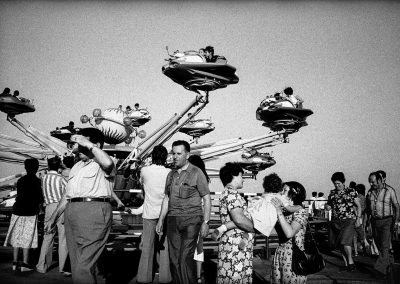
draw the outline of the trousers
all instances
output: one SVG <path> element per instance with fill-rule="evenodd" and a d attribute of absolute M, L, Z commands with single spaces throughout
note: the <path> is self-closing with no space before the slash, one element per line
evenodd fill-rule
<path fill-rule="evenodd" d="M 392 218 L 380 219 L 376 219 L 372 218 L 371 223 L 373 235 L 376 245 L 379 251 L 379 256 L 374 266 L 374 268 L 384 274 L 387 274 L 387 269 L 390 264 L 390 258 L 389 253 L 391 237 L 391 230 Z"/>
<path fill-rule="evenodd" d="M 75 202 L 67 204 L 64 214 L 67 246 L 70 255 L 73 284 L 93 284 L 97 283 L 97 276 L 98 272 L 97 265 L 98 260 L 104 249 L 110 232 L 112 221 L 112 209 L 110 203 L 104 202 Z"/>
<path fill-rule="evenodd" d="M 48 234 L 44 234 L 39 259 L 36 268 L 39 272 L 45 273 L 52 264 L 53 254 L 53 248 L 55 236 L 55 232 L 53 232 Z M 62 214 L 59 218 L 57 222 L 58 244 L 59 272 L 63 272 L 66 261 L 68 255 L 68 251 L 66 241 L 64 223 L 64 215 Z M 47 204 L 45 210 L 45 218 L 44 222 L 47 223 L 55 210 L 57 208 L 58 202 L 56 203 Z"/>
<path fill-rule="evenodd" d="M 155 245 L 155 238 L 159 238 L 155 231 L 158 219 L 147 219 L 143 218 L 142 249 L 141 256 L 139 264 L 137 277 L 137 281 L 144 283 L 151 283 L 153 280 L 153 265 Z M 171 282 L 172 278 L 171 278 L 169 258 L 168 249 L 168 243 L 167 238 L 164 238 L 163 247 L 160 251 L 159 262 L 159 283 L 166 283 Z"/>
<path fill-rule="evenodd" d="M 197 283 L 196 261 L 194 259 L 194 254 L 196 247 L 199 233 L 203 218 L 202 216 L 167 216 L 167 233 L 169 249 L 170 266 L 173 283 L 180 284 L 188 284 Z"/>

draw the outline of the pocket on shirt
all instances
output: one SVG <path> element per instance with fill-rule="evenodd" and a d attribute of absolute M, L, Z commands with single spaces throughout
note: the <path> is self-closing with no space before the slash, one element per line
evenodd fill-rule
<path fill-rule="evenodd" d="M 91 188 L 93 187 L 97 172 L 97 169 L 91 169 L 87 171 L 86 171 L 82 174 L 81 175 L 81 187 L 86 189 L 87 188 Z"/>
<path fill-rule="evenodd" d="M 183 184 L 180 191 L 180 196 L 182 199 L 186 199 L 191 198 L 198 195 L 198 191 L 196 186 L 195 185 L 191 185 L 187 183 L 183 183 Z"/>

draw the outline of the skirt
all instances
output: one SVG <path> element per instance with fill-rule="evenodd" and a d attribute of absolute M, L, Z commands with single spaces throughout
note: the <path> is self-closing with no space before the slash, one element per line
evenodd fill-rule
<path fill-rule="evenodd" d="M 24 248 L 38 248 L 38 219 L 37 215 L 31 216 L 20 216 L 12 214 L 10 224 L 4 245 L 5 246 L 9 245 L 13 247 Z"/>

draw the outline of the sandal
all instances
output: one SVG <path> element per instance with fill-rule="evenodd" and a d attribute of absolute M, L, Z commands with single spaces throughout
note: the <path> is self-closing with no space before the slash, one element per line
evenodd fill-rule
<path fill-rule="evenodd" d="M 32 266 L 23 262 L 21 265 L 21 272 L 26 272 L 34 270 Z"/>
<path fill-rule="evenodd" d="M 18 262 L 13 262 L 12 265 L 12 269 L 13 271 L 17 270 L 18 266 Z"/>

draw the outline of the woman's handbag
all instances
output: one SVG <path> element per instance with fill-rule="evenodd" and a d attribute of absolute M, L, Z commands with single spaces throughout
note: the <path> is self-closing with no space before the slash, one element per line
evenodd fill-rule
<path fill-rule="evenodd" d="M 308 255 L 298 247 L 295 241 L 295 237 L 292 238 L 292 247 L 293 251 L 292 258 L 292 269 L 295 274 L 300 275 L 307 275 L 316 273 L 322 270 L 326 265 L 325 261 L 323 257 L 319 251 L 312 232 L 310 224 L 308 223 L 310 230 L 311 239 L 312 245 L 312 252 Z"/>

